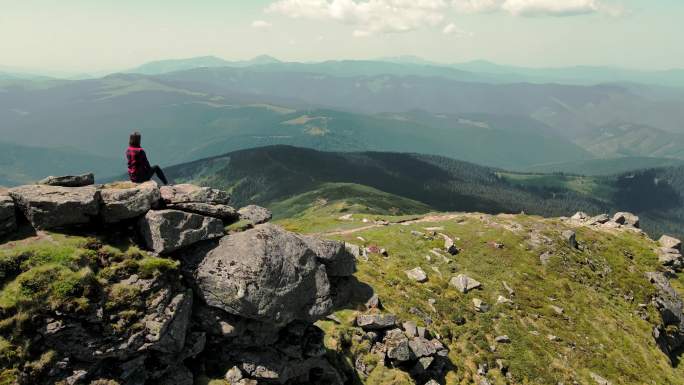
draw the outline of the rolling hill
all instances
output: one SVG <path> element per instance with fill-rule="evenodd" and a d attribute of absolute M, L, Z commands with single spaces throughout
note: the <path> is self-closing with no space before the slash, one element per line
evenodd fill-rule
<path fill-rule="evenodd" d="M 655 235 L 665 232 L 684 235 L 684 167 L 644 170 L 617 176 L 591 177 L 509 173 L 499 170 L 436 156 L 400 153 L 334 153 L 284 146 L 273 146 L 236 152 L 169 168 L 166 173 L 177 182 L 190 181 L 231 191 L 237 205 L 255 203 L 275 207 L 279 216 L 291 216 L 324 202 L 341 203 L 341 207 L 357 206 L 361 200 L 381 201 L 376 190 L 392 196 L 388 201 L 396 201 L 395 213 L 412 214 L 426 207 L 438 211 L 477 211 L 487 213 L 515 213 L 523 211 L 527 213 L 548 216 L 573 215 L 577 210 L 595 214 L 613 211 L 634 211 L 643 217 L 643 228 Z M 350 202 L 345 202 L 344 194 L 334 193 L 336 184 L 350 190 Z M 348 184 L 365 187 L 348 188 Z"/>

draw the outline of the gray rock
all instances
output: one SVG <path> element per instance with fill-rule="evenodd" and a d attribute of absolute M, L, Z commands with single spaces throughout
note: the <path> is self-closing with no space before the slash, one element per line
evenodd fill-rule
<path fill-rule="evenodd" d="M 558 315 L 562 315 L 564 313 L 564 309 L 558 306 L 554 305 L 550 305 L 549 307 Z"/>
<path fill-rule="evenodd" d="M 236 384 L 241 380 L 243 379 L 243 375 L 242 372 L 239 367 L 235 366 L 234 366 L 226 372 L 225 377 L 226 381 L 230 384 L 232 385 Z"/>
<path fill-rule="evenodd" d="M 550 252 L 546 251 L 547 252 L 542 253 L 539 258 L 542 265 L 544 266 L 548 265 L 548 264 L 553 256 Z"/>
<path fill-rule="evenodd" d="M 467 276 L 463 274 L 459 274 L 458 276 L 454 277 L 450 280 L 449 284 L 454 287 L 462 293 L 466 293 L 470 291 L 481 287 L 482 285 L 480 282 Z"/>
<path fill-rule="evenodd" d="M 394 329 L 387 332 L 383 341 L 386 348 L 388 359 L 395 360 L 401 362 L 408 361 L 411 357 L 408 338 L 405 335 L 400 329 Z"/>
<path fill-rule="evenodd" d="M 477 298 L 474 298 L 472 301 L 475 309 L 480 312 L 487 312 L 489 309 L 489 305 L 482 300 Z"/>
<path fill-rule="evenodd" d="M 367 309 L 382 309 L 382 305 L 378 295 L 377 294 L 373 294 L 367 301 L 365 305 Z"/>
<path fill-rule="evenodd" d="M 93 186 L 79 187 L 62 187 L 42 185 L 28 185 L 10 189 L 9 194 L 17 206 L 36 229 L 52 229 L 88 223 L 99 214 L 100 191 Z"/>
<path fill-rule="evenodd" d="M 325 265 L 326 269 L 327 275 L 333 277 L 345 277 L 353 275 L 356 271 L 356 265 L 354 255 L 348 251 L 343 242 L 328 240 L 324 240 L 316 237 L 308 236 L 302 236 L 302 238 L 317 256 L 319 261 Z"/>
<path fill-rule="evenodd" d="M 224 235 L 223 222 L 218 219 L 174 210 L 161 210 L 159 211 L 149 211 L 144 217 L 139 220 L 138 225 L 141 233 L 148 248 L 158 253 L 168 253 L 204 240 L 220 237 Z"/>
<path fill-rule="evenodd" d="M 569 218 L 576 221 L 584 221 L 588 218 L 588 214 L 587 214 L 584 212 L 578 211 L 580 212 L 577 212 L 572 216 Z"/>
<path fill-rule="evenodd" d="M 228 205 L 197 202 L 189 202 L 185 203 L 179 203 L 167 205 L 167 208 L 217 218 L 229 223 L 233 223 L 239 219 L 239 215 L 235 209 Z"/>
<path fill-rule="evenodd" d="M 682 243 L 679 239 L 666 235 L 662 235 L 658 241 L 662 248 L 673 249 L 681 251 L 681 247 Z"/>
<path fill-rule="evenodd" d="M 419 337 L 415 337 L 410 339 L 408 343 L 410 349 L 414 356 L 418 358 L 430 356 L 436 354 L 436 350 L 434 345 L 428 340 L 424 338 Z"/>
<path fill-rule="evenodd" d="M 249 230 L 224 237 L 209 249 L 199 247 L 185 254 L 190 260 L 201 261 L 193 271 L 197 287 L 197 293 L 209 305 L 223 310 L 231 314 L 268 323 L 283 325 L 295 320 L 315 321 L 328 315 L 332 308 L 331 289 L 325 266 L 320 262 L 320 258 L 303 237 L 271 224 L 263 224 Z"/>
<path fill-rule="evenodd" d="M 365 330 L 378 330 L 390 328 L 396 326 L 397 319 L 394 314 L 384 313 L 365 313 L 357 315 L 356 320 L 356 325 L 360 327 Z"/>
<path fill-rule="evenodd" d="M 17 222 L 15 213 L 16 209 L 14 202 L 9 195 L 4 195 L 0 191 L 0 236 L 2 236 L 11 233 L 17 229 Z"/>
<path fill-rule="evenodd" d="M 453 239 L 445 234 L 441 233 L 439 234 L 444 240 L 444 250 L 448 253 L 452 255 L 457 255 L 459 252 L 458 248 L 457 248 Z"/>
<path fill-rule="evenodd" d="M 613 385 L 611 384 L 613 383 L 608 380 L 599 375 L 594 373 L 590 373 L 590 377 L 595 381 L 597 385 Z"/>
<path fill-rule="evenodd" d="M 157 184 L 152 181 L 139 184 L 127 182 L 105 185 L 100 191 L 102 203 L 101 211 L 101 215 L 105 223 L 113 223 L 138 217 L 144 215 L 151 209 L 157 205 L 160 199 L 160 193 Z"/>
<path fill-rule="evenodd" d="M 428 278 L 426 274 L 420 267 L 416 267 L 416 268 L 409 270 L 405 271 L 405 273 L 409 279 L 421 283 L 427 282 Z"/>
<path fill-rule="evenodd" d="M 610 221 L 610 217 L 606 214 L 600 214 L 598 215 L 593 217 L 586 220 L 585 224 L 590 226 L 592 225 L 596 225 L 603 224 L 609 221 Z"/>
<path fill-rule="evenodd" d="M 402 323 L 402 326 L 406 335 L 410 338 L 418 336 L 418 332 L 416 323 L 412 321 L 407 321 Z"/>
<path fill-rule="evenodd" d="M 160 191 L 162 199 L 167 205 L 171 205 L 183 203 L 201 203 L 227 205 L 230 201 L 230 196 L 227 192 L 220 190 L 207 187 L 202 187 L 190 184 L 177 184 L 179 185 L 164 186 L 160 188 Z"/>
<path fill-rule="evenodd" d="M 73 176 L 50 176 L 38 182 L 38 184 L 43 185 L 66 187 L 82 187 L 86 186 L 93 185 L 95 181 L 94 178 L 94 174 L 90 173 L 86 174 Z"/>
<path fill-rule="evenodd" d="M 575 231 L 571 230 L 564 230 L 561 235 L 563 240 L 567 242 L 568 246 L 573 249 L 576 249 L 578 246 L 576 239 L 576 235 Z"/>
<path fill-rule="evenodd" d="M 494 341 L 497 343 L 501 343 L 501 344 L 505 343 L 509 343 L 511 342 L 510 338 L 506 335 L 503 335 L 495 337 Z"/>
<path fill-rule="evenodd" d="M 249 205 L 238 210 L 239 215 L 241 220 L 248 221 L 256 225 L 270 221 L 272 217 L 271 211 L 265 208 L 259 206 L 253 205 Z"/>
<path fill-rule="evenodd" d="M 640 223 L 639 221 L 639 217 L 631 213 L 627 212 L 617 212 L 613 217 L 612 222 L 614 222 L 621 225 L 630 227 L 639 228 Z"/>
<path fill-rule="evenodd" d="M 662 247 L 657 250 L 657 254 L 659 261 L 662 265 L 672 267 L 676 269 L 680 269 L 684 267 L 684 258 L 681 254 L 679 250 L 671 248 L 666 248 Z"/>

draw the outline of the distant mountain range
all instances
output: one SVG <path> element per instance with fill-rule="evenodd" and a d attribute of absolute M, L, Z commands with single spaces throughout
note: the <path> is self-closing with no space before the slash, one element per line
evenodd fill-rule
<path fill-rule="evenodd" d="M 229 190 L 237 206 L 254 203 L 275 207 L 277 216 L 291 217 L 316 205 L 317 201 L 348 200 L 361 204 L 365 201 L 371 208 L 384 200 L 394 202 L 398 213 L 412 213 L 420 210 L 453 211 L 476 211 L 489 213 L 518 212 L 548 216 L 570 215 L 579 210 L 594 214 L 626 210 L 642 215 L 644 228 L 654 235 L 665 232 L 684 235 L 684 166 L 645 170 L 607 177 L 582 177 L 512 173 L 443 157 L 427 155 L 373 152 L 353 153 L 325 152 L 286 146 L 273 146 L 239 151 L 169 168 L 166 173 L 177 182 L 192 182 Z"/>
<path fill-rule="evenodd" d="M 140 130 L 152 162 L 166 165 L 181 163 L 242 149 L 281 144 L 331 151 L 373 151 L 416 152 L 438 155 L 510 170 L 544 170 L 577 172 L 577 165 L 589 165 L 583 172 L 594 174 L 605 170 L 626 171 L 614 160 L 626 158 L 631 168 L 653 167 L 652 157 L 664 160 L 656 164 L 669 165 L 684 158 L 684 88 L 632 84 L 604 84 L 588 86 L 559 84 L 507 83 L 491 77 L 495 71 L 477 73 L 454 67 L 436 66 L 416 58 L 394 58 L 372 61 L 333 61 L 318 63 L 289 63 L 265 56 L 242 62 L 229 62 L 214 56 L 149 63 L 131 71 L 147 73 L 119 73 L 101 78 L 80 80 L 0 78 L 0 115 L 3 142 L 43 148 L 75 147 L 86 154 L 120 162 L 129 132 Z M 22 163 L 23 169 L 11 170 L 16 175 L 36 175 L 38 167 Z M 93 161 L 93 171 L 108 177 L 111 169 Z"/>

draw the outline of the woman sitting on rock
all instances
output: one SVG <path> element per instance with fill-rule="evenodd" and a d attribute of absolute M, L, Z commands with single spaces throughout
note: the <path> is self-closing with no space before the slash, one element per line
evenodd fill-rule
<path fill-rule="evenodd" d="M 131 181 L 135 183 L 142 183 L 151 180 L 155 174 L 162 181 L 165 186 L 169 183 L 160 167 L 156 165 L 151 167 L 144 151 L 141 147 L 141 135 L 139 132 L 135 132 L 130 135 L 129 142 L 129 146 L 126 152 L 128 167 L 128 173 Z"/>

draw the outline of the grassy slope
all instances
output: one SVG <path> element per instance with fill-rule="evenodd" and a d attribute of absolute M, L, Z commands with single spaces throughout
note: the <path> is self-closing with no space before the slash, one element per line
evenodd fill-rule
<path fill-rule="evenodd" d="M 578 229 L 578 238 L 585 251 L 572 250 L 560 241 L 560 232 L 567 227 L 557 220 L 526 216 L 462 214 L 458 219 L 374 228 L 348 234 L 328 236 L 358 244 L 360 237 L 389 251 L 389 258 L 371 254 L 367 262 L 358 262 L 357 279 L 374 287 L 388 311 L 398 314 L 404 320 L 414 320 L 420 325 L 426 325 L 426 321 L 416 314 L 422 312 L 432 320 L 429 329 L 450 343 L 450 358 L 457 368 L 447 376 L 447 384 L 469 384 L 477 381 L 477 364 L 485 362 L 496 369 L 495 360 L 501 358 L 509 364 L 514 384 L 553 384 L 560 382 L 593 383 L 589 373 L 596 373 L 618 384 L 684 384 L 683 368 L 670 368 L 668 358 L 659 351 L 651 335 L 652 325 L 660 319 L 650 301 L 653 290 L 642 273 L 657 269 L 657 259 L 653 251 L 655 243 L 635 233 L 606 233 L 584 228 Z M 326 321 L 319 323 L 326 330 L 328 347 L 341 351 L 353 362 L 355 355 L 367 355 L 368 347 L 360 343 L 344 349 L 340 340 L 353 331 L 353 309 L 338 311 L 342 326 Z M 443 232 L 455 238 L 462 251 L 450 265 L 433 256 L 430 262 L 425 257 L 431 249 L 441 247 L 443 241 L 425 239 L 411 235 L 410 230 L 422 231 L 431 226 L 444 227 Z M 449 287 L 448 280 L 460 272 L 483 282 L 483 288 L 464 295 Z M 498 295 L 508 296 L 503 280 L 515 290 L 514 305 L 496 305 L 486 314 L 473 310 L 472 299 L 479 298 L 494 305 Z M 318 232 L 312 216 L 320 223 L 323 213 L 318 211 L 310 216 L 281 222 L 290 228 Z M 388 382 L 387 378 L 398 374 L 380 367 L 365 383 L 412 383 L 406 378 Z M 410 281 L 403 272 L 417 266 L 427 272 L 430 280 L 424 285 Z M 547 235 L 553 242 L 534 247 L 527 243 L 532 232 Z M 507 384 L 499 370 L 492 369 L 488 378 L 495 384 Z M 546 268 L 540 264 L 539 255 L 546 250 L 554 255 Z M 512 344 L 495 344 L 492 339 L 504 333 L 511 338 Z M 505 243 L 504 249 L 496 249 L 488 244 L 492 241 Z M 565 311 L 560 316 L 552 310 L 551 305 L 562 307 Z M 323 230 L 328 230 L 335 217 L 330 216 Z M 549 335 L 560 337 L 560 341 L 550 341 Z M 640 309 L 639 303 L 649 304 L 646 309 Z M 428 299 L 436 300 L 433 310 Z M 467 321 L 460 326 L 460 317 Z M 357 221 L 354 226 L 366 226 Z"/>

